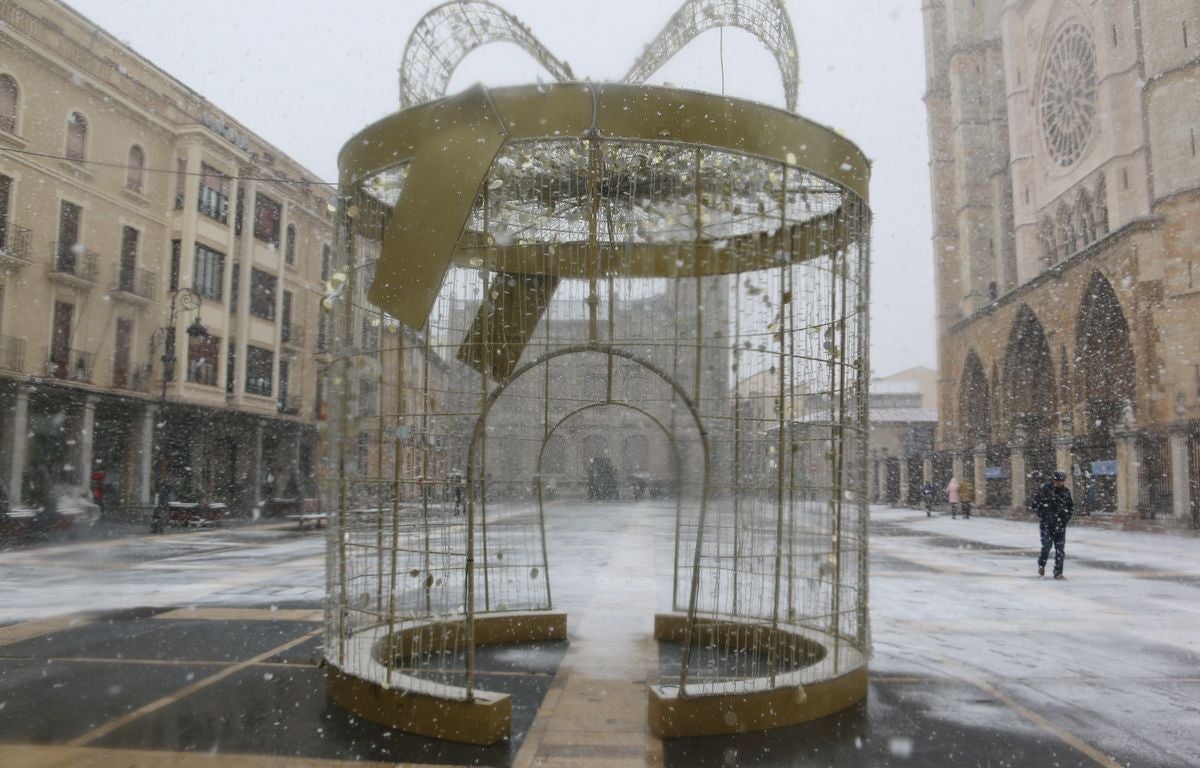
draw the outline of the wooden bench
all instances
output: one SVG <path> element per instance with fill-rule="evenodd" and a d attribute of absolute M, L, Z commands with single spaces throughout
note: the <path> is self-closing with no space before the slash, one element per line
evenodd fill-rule
<path fill-rule="evenodd" d="M 298 521 L 298 530 L 304 530 L 305 524 L 311 522 L 315 528 L 321 528 L 324 522 L 327 518 L 327 513 L 308 513 L 304 514 L 287 515 L 287 519 L 293 519 Z"/>

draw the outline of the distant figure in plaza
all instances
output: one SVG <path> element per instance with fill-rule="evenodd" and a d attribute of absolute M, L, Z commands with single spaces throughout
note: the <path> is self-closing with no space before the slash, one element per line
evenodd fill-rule
<path fill-rule="evenodd" d="M 952 518 L 956 520 L 960 502 L 960 484 L 957 477 L 952 477 L 945 490 L 948 498 Z"/>
<path fill-rule="evenodd" d="M 975 499 L 975 489 L 972 481 L 968 479 L 964 479 L 959 486 L 959 503 L 961 514 L 964 519 L 970 519 L 971 509 Z"/>
<path fill-rule="evenodd" d="M 936 487 L 930 480 L 922 486 L 921 493 L 927 517 L 932 517 L 932 507 L 937 491 Z"/>
<path fill-rule="evenodd" d="M 452 512 L 456 515 L 463 512 L 464 496 L 464 483 L 461 474 L 454 472 L 451 477 L 452 488 L 454 507 Z"/>
<path fill-rule="evenodd" d="M 1069 489 L 1065 487 L 1066 473 L 1061 471 L 1054 471 L 1051 480 L 1043 484 L 1033 497 L 1032 510 L 1040 519 L 1041 549 L 1038 560 L 1038 574 L 1043 577 L 1051 545 L 1055 548 L 1054 579 L 1064 579 L 1063 570 L 1065 555 L 1065 532 L 1073 511 L 1073 500 Z"/>
<path fill-rule="evenodd" d="M 103 469 L 97 468 L 91 473 L 91 492 L 92 498 L 103 515 L 104 512 L 104 503 L 106 474 Z"/>

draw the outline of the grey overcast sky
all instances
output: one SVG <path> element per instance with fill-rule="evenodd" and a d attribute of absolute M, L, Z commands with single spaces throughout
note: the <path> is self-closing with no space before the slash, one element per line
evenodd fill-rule
<path fill-rule="evenodd" d="M 419 18 L 440 0 L 128 0 L 67 0 L 75 9 L 328 181 L 335 179 L 337 150 L 359 129 L 398 108 L 397 70 L 407 37 Z M 921 15 L 918 0 L 787 0 L 801 59 L 800 113 L 844 133 L 864 150 L 874 163 L 871 203 L 875 214 L 872 290 L 872 367 L 877 375 L 887 375 L 914 365 L 936 365 L 927 132 L 923 102 L 924 64 Z M 676 0 L 498 0 L 501 5 L 522 19 L 555 56 L 568 61 L 577 77 L 618 80 L 682 2 Z M 745 32 L 727 29 L 722 37 L 715 29 L 695 40 L 650 81 L 720 92 L 723 59 L 726 94 L 783 106 L 783 93 L 773 59 Z M 477 81 L 492 85 L 531 81 L 546 74 L 514 45 L 496 44 L 476 51 L 462 65 L 449 86 L 452 93 Z"/>

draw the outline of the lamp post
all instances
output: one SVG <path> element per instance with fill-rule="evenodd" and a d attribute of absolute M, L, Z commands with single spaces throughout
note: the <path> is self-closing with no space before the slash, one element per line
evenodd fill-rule
<path fill-rule="evenodd" d="M 194 289 L 186 287 L 181 287 L 172 292 L 167 325 L 155 331 L 154 342 L 162 344 L 162 378 L 159 405 L 160 414 L 158 444 L 160 466 L 152 525 L 153 532 L 161 531 L 167 502 L 170 498 L 169 486 L 170 472 L 170 453 L 166 444 L 167 427 L 168 423 L 166 410 L 168 383 L 174 378 L 176 358 L 175 350 L 177 312 L 197 310 L 197 316 L 185 331 L 190 338 L 200 338 L 208 335 L 208 330 L 200 320 L 199 312 L 201 297 Z"/>

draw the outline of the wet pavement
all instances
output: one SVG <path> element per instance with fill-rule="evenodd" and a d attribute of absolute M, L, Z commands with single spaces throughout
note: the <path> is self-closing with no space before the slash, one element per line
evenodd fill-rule
<path fill-rule="evenodd" d="M 576 766 L 1140 766 L 1174 768 L 1197 765 L 1200 739 L 1200 539 L 1077 527 L 1068 532 L 1067 582 L 1036 578 L 1037 525 L 1011 520 L 926 518 L 923 512 L 878 508 L 873 511 L 871 600 L 874 649 L 868 702 L 830 719 L 767 733 L 662 742 L 645 732 L 645 681 L 654 677 L 660 651 L 649 638 L 650 614 L 670 607 L 672 505 L 556 504 L 547 522 L 556 602 L 569 613 L 569 641 L 530 648 L 496 648 L 480 654 L 481 686 L 514 696 L 513 737 L 491 748 L 477 748 L 405 735 L 358 719 L 326 702 L 319 636 L 323 585 L 323 533 L 275 525 L 126 536 L 5 548 L 0 557 L 0 766 L 164 766 L 219 765 L 326 766 L 349 764 Z"/>

